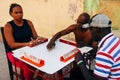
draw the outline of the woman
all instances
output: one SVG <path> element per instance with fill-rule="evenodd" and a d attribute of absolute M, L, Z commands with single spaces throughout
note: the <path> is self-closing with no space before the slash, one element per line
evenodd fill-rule
<path fill-rule="evenodd" d="M 23 19 L 23 12 L 22 7 L 18 4 L 14 3 L 10 5 L 10 7 L 9 12 L 10 16 L 14 19 L 6 23 L 6 25 L 4 27 L 4 33 L 7 45 L 8 45 L 7 48 L 7 50 L 8 54 L 7 54 L 9 59 L 12 64 L 15 64 L 14 59 L 11 52 L 12 50 L 20 48 L 26 46 L 33 46 L 37 45 L 43 41 L 44 41 L 44 38 L 42 38 L 38 37 L 38 36 L 33 25 L 31 21 L 26 19 Z M 24 72 L 23 73 L 25 80 L 32 80 L 33 74 L 30 70 L 27 69 L 31 68 L 30 66 L 18 60 L 16 62 L 16 66 L 22 68 L 20 69 Z"/>

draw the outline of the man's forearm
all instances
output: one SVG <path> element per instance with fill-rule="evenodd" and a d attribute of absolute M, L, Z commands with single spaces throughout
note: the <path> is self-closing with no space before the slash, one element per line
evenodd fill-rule
<path fill-rule="evenodd" d="M 90 72 L 85 65 L 84 62 L 82 62 L 76 65 L 80 68 L 80 69 L 85 79 L 86 80 L 100 80 L 98 79 L 97 79 L 93 76 L 94 75 L 90 73 Z"/>

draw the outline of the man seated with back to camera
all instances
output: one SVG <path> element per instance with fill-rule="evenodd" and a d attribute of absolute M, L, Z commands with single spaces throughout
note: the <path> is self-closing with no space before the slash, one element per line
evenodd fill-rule
<path fill-rule="evenodd" d="M 47 49 L 52 50 L 55 46 L 55 41 L 59 38 L 72 32 L 74 33 L 76 44 L 76 46 L 80 48 L 84 46 L 90 46 L 94 48 L 94 49 L 90 52 L 94 54 L 90 54 L 95 57 L 95 56 L 97 49 L 97 42 L 94 41 L 90 30 L 89 27 L 89 23 L 90 17 L 88 13 L 81 13 L 76 21 L 76 24 L 73 24 L 69 26 L 65 29 L 58 32 L 52 37 L 50 41 L 47 45 Z M 81 79 L 81 76 L 78 75 L 83 75 L 79 72 L 82 72 L 77 68 L 72 71 L 71 72 L 71 77 L 75 77 L 73 78 L 77 77 L 76 78 L 75 80 L 76 80 L 79 79 L 77 80 Z M 75 75 L 74 74 L 74 73 L 79 73 Z"/>
<path fill-rule="evenodd" d="M 111 31 L 111 27 L 112 23 L 108 16 L 107 16 L 103 14 L 98 14 L 94 16 L 93 16 L 90 22 L 91 29 L 93 30 L 93 37 L 97 38 L 98 41 L 100 41 L 98 45 L 98 50 L 96 54 L 95 63 L 94 74 L 90 74 L 90 73 L 86 67 L 83 61 L 83 58 L 81 53 L 78 53 L 75 57 L 75 61 L 76 61 L 78 66 L 85 78 L 85 80 L 120 80 L 120 39 L 114 35 Z M 73 80 L 75 80 L 74 78 Z"/>

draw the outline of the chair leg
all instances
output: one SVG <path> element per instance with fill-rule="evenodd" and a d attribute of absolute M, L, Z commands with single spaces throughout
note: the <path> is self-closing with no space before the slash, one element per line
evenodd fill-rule
<path fill-rule="evenodd" d="M 20 70 L 20 80 L 26 80 L 24 79 L 23 70 Z"/>
<path fill-rule="evenodd" d="M 16 78 L 16 80 L 25 80 L 24 77 L 23 72 L 24 71 L 20 70 L 20 74 L 15 72 L 14 70 L 13 72 Z"/>
<path fill-rule="evenodd" d="M 33 77 L 33 80 L 43 80 L 41 79 L 43 78 L 38 75 L 39 71 L 40 70 L 36 70 Z"/>
<path fill-rule="evenodd" d="M 10 80 L 14 80 L 13 74 L 14 76 L 13 71 L 13 70 L 11 62 L 8 60 L 8 64 L 10 77 Z"/>
<path fill-rule="evenodd" d="M 18 76 L 19 76 L 17 72 L 17 70 L 15 58 L 14 59 L 15 63 L 14 67 L 15 71 L 16 80 L 18 80 Z"/>

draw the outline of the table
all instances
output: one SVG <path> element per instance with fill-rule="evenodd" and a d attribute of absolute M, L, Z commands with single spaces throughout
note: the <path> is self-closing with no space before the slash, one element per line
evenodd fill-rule
<path fill-rule="evenodd" d="M 46 45 L 47 45 L 49 41 L 46 42 L 41 44 L 34 47 L 28 47 L 28 46 L 17 49 L 12 51 L 13 52 L 13 56 L 18 59 L 30 65 L 39 70 L 48 74 L 53 74 L 60 70 L 69 64 L 74 61 L 74 57 L 69 60 L 65 62 L 60 61 L 60 57 L 64 55 L 66 53 L 67 53 L 76 48 L 75 46 L 69 44 L 64 42 L 63 40 L 63 42 L 58 39 L 56 42 L 56 47 L 55 45 L 54 49 L 50 50 L 47 50 Z M 22 57 L 24 52 L 28 53 L 34 56 L 44 60 L 45 63 L 46 64 L 40 67 L 34 65 L 22 59 L 21 60 L 21 55 Z M 90 50 L 88 47 L 84 49 L 83 48 L 81 48 L 82 52 L 86 51 L 85 49 Z"/>

